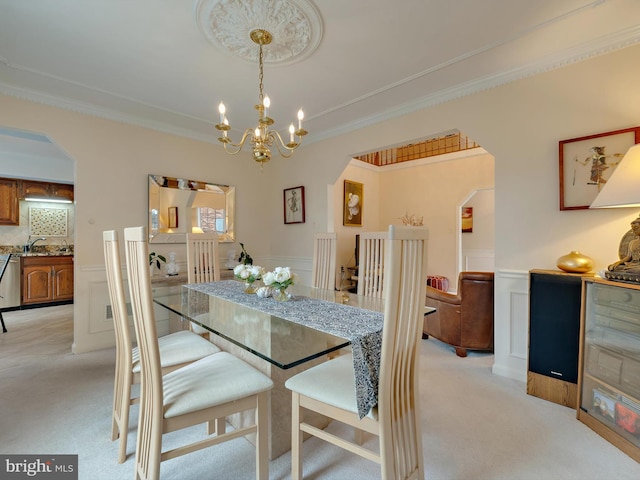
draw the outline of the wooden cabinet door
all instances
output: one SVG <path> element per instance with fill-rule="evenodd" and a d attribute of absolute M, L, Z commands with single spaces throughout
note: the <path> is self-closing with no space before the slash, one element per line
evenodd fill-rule
<path fill-rule="evenodd" d="M 69 184 L 63 184 L 26 180 L 22 180 L 21 185 L 20 194 L 21 198 L 32 197 L 36 197 L 46 199 L 74 200 L 74 186 Z"/>
<path fill-rule="evenodd" d="M 53 268 L 53 301 L 59 301 L 73 299 L 74 291 L 74 270 L 72 262 L 71 264 L 61 265 L 55 265 Z"/>
<path fill-rule="evenodd" d="M 18 190 L 18 184 L 17 180 L 13 179 L 0 178 L 0 225 L 19 225 L 19 213 Z"/>
<path fill-rule="evenodd" d="M 29 196 L 35 196 L 45 198 L 50 197 L 51 193 L 49 188 L 49 184 L 45 182 L 22 180 L 21 183 L 22 184 L 21 193 L 22 198 Z"/>
<path fill-rule="evenodd" d="M 53 194 L 56 198 L 61 199 L 73 201 L 74 199 L 74 186 L 69 184 L 52 184 Z"/>
<path fill-rule="evenodd" d="M 37 304 L 73 300 L 74 292 L 74 269 L 73 256 L 62 255 L 64 256 L 32 256 L 22 257 L 22 304 Z"/>
<path fill-rule="evenodd" d="M 53 292 L 51 280 L 51 266 L 45 265 L 28 265 L 23 267 L 23 291 L 22 304 L 42 303 L 51 302 L 53 299 Z"/>

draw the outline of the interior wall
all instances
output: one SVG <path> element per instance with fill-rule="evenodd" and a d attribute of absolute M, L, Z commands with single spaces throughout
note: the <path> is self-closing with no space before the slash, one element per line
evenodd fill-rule
<path fill-rule="evenodd" d="M 355 266 L 355 236 L 363 232 L 375 232 L 385 228 L 380 222 L 380 204 L 383 200 L 384 196 L 380 190 L 380 173 L 372 167 L 368 167 L 361 162 L 352 160 L 334 184 L 333 195 L 334 195 L 333 204 L 334 228 L 337 235 L 337 255 L 336 266 L 339 272 L 340 266 L 351 267 Z M 344 184 L 345 179 L 363 184 L 363 193 L 362 208 L 363 218 L 362 226 L 343 226 Z"/>
<path fill-rule="evenodd" d="M 473 156 L 469 150 L 460 158 L 452 158 L 446 161 L 435 162 L 408 168 L 395 169 L 383 172 L 380 178 L 381 187 L 380 225 L 402 224 L 400 217 L 413 214 L 423 218 L 424 225 L 429 228 L 428 257 L 427 271 L 429 275 L 442 275 L 448 277 L 453 286 L 457 277 L 458 257 L 457 230 L 459 226 L 458 212 L 459 206 L 472 191 L 483 188 L 492 188 L 494 184 L 494 159 L 492 155 L 485 153 Z"/>
<path fill-rule="evenodd" d="M 476 141 L 495 157 L 495 263 L 496 269 L 495 372 L 521 379 L 526 377 L 526 347 L 528 318 L 526 308 L 526 275 L 530 268 L 555 268 L 555 259 L 572 250 L 578 250 L 594 258 L 597 271 L 616 259 L 620 238 L 638 212 L 634 209 L 559 211 L 558 141 L 640 125 L 640 93 L 636 80 L 640 75 L 640 46 L 636 45 L 497 87 L 423 109 L 326 140 L 307 145 L 295 154 L 300 173 L 288 172 L 280 165 L 275 164 L 277 174 L 287 175 L 292 183 L 303 178 L 325 185 L 338 178 L 336 172 L 352 154 L 402 142 L 408 139 L 424 137 L 428 133 L 458 129 Z M 290 247 L 289 242 L 272 243 L 275 254 Z M 309 168 L 309 176 L 304 175 L 305 168 Z M 403 194 L 412 194 L 404 189 Z"/>
<path fill-rule="evenodd" d="M 495 272 L 495 189 L 491 188 L 474 191 L 460 208 L 459 214 L 462 224 L 462 208 L 467 207 L 472 208 L 472 232 L 464 232 L 460 229 L 457 242 L 460 246 L 457 272 L 468 271 L 482 271 Z"/>
<path fill-rule="evenodd" d="M 464 203 L 463 207 L 469 207 L 473 208 L 473 227 L 471 232 L 464 232 L 462 235 L 462 250 L 493 250 L 495 242 L 495 190 L 491 188 L 476 191 L 470 199 Z"/>
<path fill-rule="evenodd" d="M 336 183 L 353 154 L 438 132 L 460 129 L 495 157 L 496 249 L 496 342 L 494 372 L 519 378 L 526 367 L 526 301 L 513 305 L 512 277 L 525 278 L 530 268 L 555 268 L 555 259 L 572 250 L 579 250 L 593 258 L 599 270 L 616 259 L 619 240 L 638 213 L 635 209 L 559 211 L 558 164 L 558 141 L 640 125 L 640 93 L 636 79 L 640 77 L 640 46 L 635 45 L 553 70 L 378 123 L 333 138 L 304 145 L 289 161 L 275 158 L 265 168 L 264 174 L 245 156 L 227 158 L 217 146 L 0 95 L 0 125 L 45 133 L 76 162 L 76 253 L 76 342 L 83 340 L 83 348 L 102 346 L 111 333 L 97 331 L 103 326 L 91 324 L 91 282 L 102 278 L 101 230 L 146 223 L 146 181 L 148 172 L 237 185 L 237 240 L 250 244 L 250 252 L 260 259 L 311 258 L 313 233 L 327 230 L 328 186 Z M 303 224 L 283 225 L 282 189 L 305 185 L 307 221 Z M 526 299 L 526 283 L 518 289 L 522 299 Z"/>
<path fill-rule="evenodd" d="M 271 205 L 265 201 L 269 183 L 268 178 L 247 155 L 227 156 L 219 146 L 35 103 L 6 96 L 0 96 L 0 126 L 41 133 L 49 138 L 76 163 L 75 180 L 75 257 L 74 352 L 81 352 L 114 345 L 112 320 L 106 317 L 107 294 L 102 245 L 102 231 L 110 229 L 121 231 L 127 226 L 147 225 L 148 177 L 149 173 L 194 179 L 236 186 L 236 239 L 248 245 L 251 253 L 258 261 L 270 252 L 270 239 L 264 233 L 273 219 Z M 154 245 L 154 251 L 167 255 L 169 251 L 176 251 L 178 263 L 187 259 L 184 245 Z M 237 244 L 222 244 L 222 256 L 230 249 L 241 250 Z"/>
<path fill-rule="evenodd" d="M 426 162 L 412 162 L 389 168 L 377 168 L 355 160 L 350 163 L 334 185 L 333 194 L 333 213 L 337 238 L 337 268 L 354 266 L 355 235 L 361 232 L 386 230 L 389 224 L 401 225 L 403 215 L 414 215 L 418 218 L 422 217 L 430 232 L 428 273 L 455 278 L 457 269 L 456 224 L 456 212 L 460 203 L 473 190 L 493 187 L 494 162 L 492 156 L 486 153 L 474 154 L 465 152 L 460 155 L 451 154 L 444 156 L 445 160 L 430 159 Z M 343 226 L 342 210 L 344 202 L 343 184 L 345 179 L 364 183 L 364 218 L 363 227 Z M 493 235 L 494 221 L 487 225 Z M 489 215 L 479 207 L 478 215 Z M 493 216 L 493 204 L 490 211 Z"/>

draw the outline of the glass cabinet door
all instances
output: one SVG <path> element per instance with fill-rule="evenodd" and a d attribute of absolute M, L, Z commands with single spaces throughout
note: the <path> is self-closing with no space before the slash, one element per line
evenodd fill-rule
<path fill-rule="evenodd" d="M 618 283 L 586 281 L 585 285 L 584 316 L 583 371 L 581 389 L 580 410 L 601 424 L 598 430 L 604 427 L 636 447 L 640 447 L 640 289 Z M 582 420 L 580 411 L 578 417 Z"/>

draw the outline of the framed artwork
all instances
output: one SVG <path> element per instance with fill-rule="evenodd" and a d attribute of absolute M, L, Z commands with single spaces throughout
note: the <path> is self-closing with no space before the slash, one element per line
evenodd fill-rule
<path fill-rule="evenodd" d="M 168 227 L 171 228 L 178 228 L 178 209 L 177 205 L 172 207 L 168 207 Z"/>
<path fill-rule="evenodd" d="M 284 189 L 283 193 L 284 203 L 284 224 L 305 223 L 305 195 L 303 186 L 293 187 L 295 188 Z"/>
<path fill-rule="evenodd" d="M 461 231 L 464 233 L 471 233 L 473 230 L 473 207 L 462 207 L 461 217 Z"/>
<path fill-rule="evenodd" d="M 344 180 L 343 220 L 343 226 L 362 226 L 363 212 L 363 185 L 364 184 L 348 180 Z"/>
<path fill-rule="evenodd" d="M 640 141 L 640 127 L 636 127 L 566 140 L 559 141 L 559 168 L 560 210 L 567 210 L 588 209 L 602 187 L 610 177 L 615 168 L 629 148 Z"/>

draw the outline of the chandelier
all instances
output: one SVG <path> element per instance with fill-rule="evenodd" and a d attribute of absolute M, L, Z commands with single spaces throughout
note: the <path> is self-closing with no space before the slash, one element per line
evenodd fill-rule
<path fill-rule="evenodd" d="M 263 46 L 271 43 L 273 38 L 271 33 L 263 29 L 255 29 L 250 32 L 250 39 L 259 46 L 259 103 L 254 107 L 258 112 L 258 127 L 246 129 L 242 137 L 238 143 L 234 143 L 229 137 L 230 125 L 226 116 L 226 108 L 222 101 L 219 105 L 220 123 L 214 127 L 223 133 L 218 139 L 223 145 L 226 152 L 232 155 L 238 154 L 242 149 L 247 141 L 252 145 L 252 154 L 255 161 L 262 165 L 271 159 L 271 152 L 270 147 L 275 146 L 282 157 L 290 158 L 294 150 L 300 146 L 302 139 L 308 132 L 301 128 L 304 114 L 301 108 L 297 113 L 298 123 L 297 130 L 292 122 L 289 127 L 289 142 L 286 144 L 277 130 L 269 130 L 270 126 L 274 124 L 274 120 L 267 115 L 271 99 L 263 94 Z"/>

